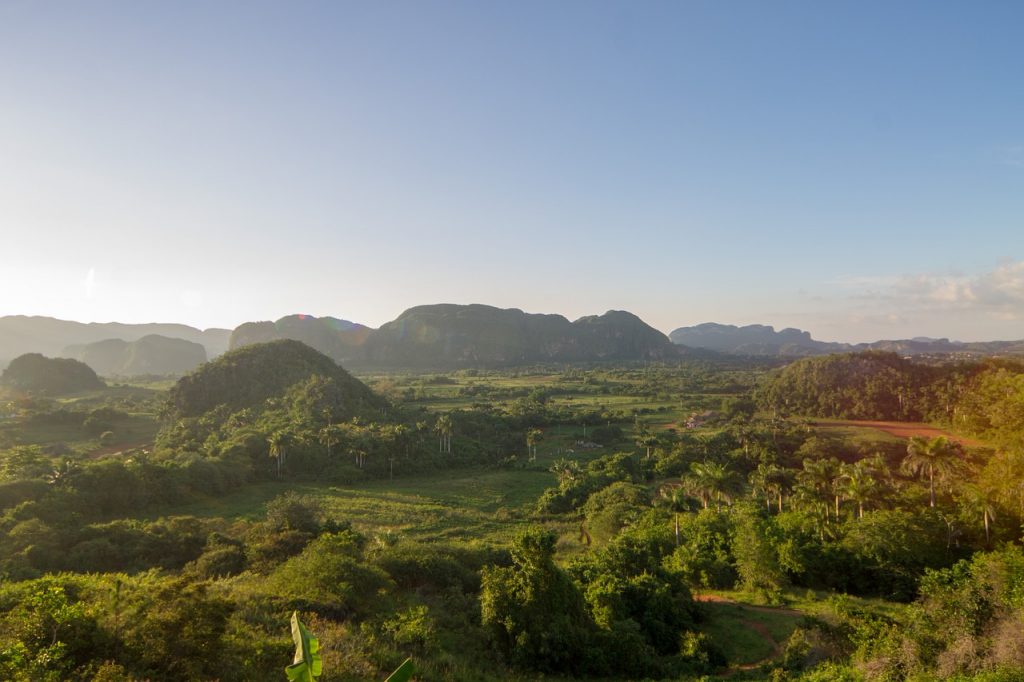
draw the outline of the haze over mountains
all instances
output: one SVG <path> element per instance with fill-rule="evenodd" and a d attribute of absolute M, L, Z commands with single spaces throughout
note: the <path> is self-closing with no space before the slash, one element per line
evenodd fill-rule
<path fill-rule="evenodd" d="M 759 325 L 736 326 L 713 323 L 706 323 L 695 326 L 679 328 L 671 332 L 669 338 L 676 344 L 734 355 L 793 357 L 800 356 L 869 350 L 885 350 L 907 355 L 942 353 L 970 353 L 975 354 L 1024 353 L 1024 341 L 956 342 L 945 338 L 935 339 L 920 337 L 902 340 L 882 340 L 870 343 L 849 344 L 814 340 L 808 332 L 792 328 L 787 328 L 777 331 L 771 326 Z"/>
<path fill-rule="evenodd" d="M 231 349 L 264 342 L 287 339 L 301 341 L 346 366 L 416 368 L 496 367 L 549 362 L 662 361 L 713 353 L 767 357 L 790 357 L 873 349 L 894 351 L 905 355 L 948 353 L 997 354 L 1024 353 L 1024 341 L 961 342 L 921 338 L 854 344 L 816 341 L 808 332 L 790 328 L 779 330 L 763 325 L 734 326 L 710 323 L 678 328 L 667 336 L 627 311 L 612 311 L 571 321 L 558 314 L 535 314 L 483 305 L 436 304 L 413 307 L 377 329 L 339 318 L 290 315 L 275 321 L 246 322 L 233 330 L 215 328 L 204 330 L 178 324 L 80 323 L 45 317 L 0 316 L 0 367 L 26 352 L 81 360 L 103 376 L 132 376 L 146 374 L 183 374 Z"/>

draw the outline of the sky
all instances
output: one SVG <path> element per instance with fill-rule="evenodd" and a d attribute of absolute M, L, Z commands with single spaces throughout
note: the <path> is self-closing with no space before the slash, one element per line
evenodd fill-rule
<path fill-rule="evenodd" d="M 330 315 L 377 326 L 416 304 L 474 302 L 575 317 L 627 309 L 663 331 L 703 322 L 797 326 L 824 340 L 856 341 L 923 336 L 976 340 L 1024 337 L 1024 2 L 696 2 L 460 2 L 425 0 L 402 2 L 172 2 L 0 0 L 0 314 L 46 315 L 83 321 L 168 322 L 224 327 L 296 313 Z"/>

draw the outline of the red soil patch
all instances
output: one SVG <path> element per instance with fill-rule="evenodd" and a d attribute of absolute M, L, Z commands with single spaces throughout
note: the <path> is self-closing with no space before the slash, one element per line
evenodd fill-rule
<path fill-rule="evenodd" d="M 87 459 L 97 459 L 101 457 L 121 453 L 125 451 L 152 446 L 153 442 L 152 439 L 119 444 L 111 446 L 104 446 L 91 451 L 86 456 Z"/>
<path fill-rule="evenodd" d="M 816 420 L 810 423 L 814 426 L 847 426 L 877 429 L 894 436 L 902 438 L 908 438 L 918 436 L 928 438 L 943 437 L 966 446 L 976 446 L 983 445 L 979 441 L 953 434 L 937 427 L 922 423 L 887 421 L 849 420 Z"/>
<path fill-rule="evenodd" d="M 717 595 L 711 594 L 693 594 L 694 601 L 701 602 L 721 603 L 738 605 L 745 609 L 754 611 L 789 614 L 798 616 L 803 615 L 800 611 L 783 607 L 775 607 L 754 605 L 735 601 L 731 599 Z"/>

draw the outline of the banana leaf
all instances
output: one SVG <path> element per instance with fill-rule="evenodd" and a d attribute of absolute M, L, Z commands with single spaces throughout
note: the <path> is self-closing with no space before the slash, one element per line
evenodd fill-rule
<path fill-rule="evenodd" d="M 407 658 L 384 682 L 407 682 L 411 679 L 414 672 L 414 667 L 411 658 Z"/>
<path fill-rule="evenodd" d="M 322 674 L 322 660 L 319 650 L 319 642 L 299 620 L 297 612 L 293 612 L 291 619 L 291 633 L 296 646 L 294 662 L 285 669 L 289 682 L 313 682 Z"/>

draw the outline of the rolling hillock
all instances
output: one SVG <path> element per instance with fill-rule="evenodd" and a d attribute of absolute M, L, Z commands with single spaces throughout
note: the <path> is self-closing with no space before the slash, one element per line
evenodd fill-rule
<path fill-rule="evenodd" d="M 29 353 L 20 356 L 11 361 L 0 377 L 0 385 L 16 390 L 49 395 L 60 395 L 74 393 L 81 391 L 103 388 L 105 384 L 89 366 L 74 359 L 60 358 L 49 358 L 37 353 Z"/>
<path fill-rule="evenodd" d="M 383 405 L 383 401 L 361 382 L 324 354 L 298 341 L 287 339 L 245 346 L 227 353 L 183 377 L 170 389 L 168 398 L 171 409 L 177 416 L 188 417 L 199 416 L 221 405 L 225 406 L 232 412 L 245 408 L 259 407 L 268 399 L 281 396 L 291 387 L 314 376 L 330 379 L 337 394 L 331 400 L 343 403 L 353 415 L 359 407 Z"/>

